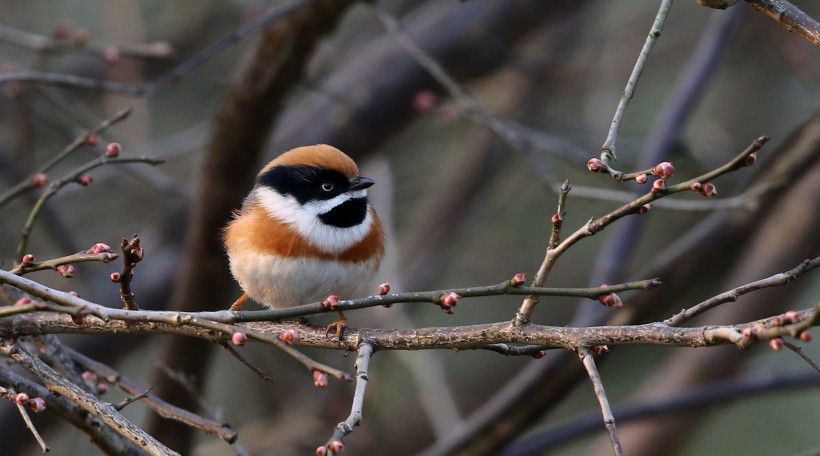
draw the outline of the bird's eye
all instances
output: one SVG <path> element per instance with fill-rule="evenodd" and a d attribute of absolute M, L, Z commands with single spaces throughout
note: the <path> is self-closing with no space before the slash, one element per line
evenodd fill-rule
<path fill-rule="evenodd" d="M 324 182 L 326 183 L 322 183 L 321 187 L 323 191 L 329 192 L 333 190 L 334 188 L 334 184 L 329 182 Z"/>

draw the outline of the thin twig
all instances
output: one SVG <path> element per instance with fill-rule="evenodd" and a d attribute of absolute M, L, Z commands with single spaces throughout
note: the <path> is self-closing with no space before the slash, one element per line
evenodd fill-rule
<path fill-rule="evenodd" d="M 18 403 L 17 407 L 27 427 L 31 432 L 41 447 L 43 453 L 48 453 L 50 449 L 45 442 L 35 427 L 29 416 L 27 411 L 24 406 Z"/>
<path fill-rule="evenodd" d="M 786 340 L 783 340 L 783 344 L 788 348 L 799 356 L 811 366 L 816 371 L 820 374 L 820 368 L 810 357 L 806 355 L 800 347 Z"/>
<path fill-rule="evenodd" d="M 356 372 L 356 385 L 351 407 L 351 411 L 348 417 L 337 425 L 332 435 L 325 445 L 328 450 L 328 454 L 338 454 L 344 446 L 344 437 L 353 432 L 353 428 L 361 424 L 362 418 L 363 403 L 368 381 L 369 363 L 374 350 L 373 345 L 366 343 L 362 343 L 358 349 L 358 354 L 355 362 Z"/>
<path fill-rule="evenodd" d="M 77 137 L 59 153 L 29 176 L 7 191 L 0 195 L 0 208 L 27 190 L 34 188 L 34 180 L 37 175 L 41 173 L 45 173 L 87 142 L 90 136 L 99 134 L 113 125 L 123 120 L 129 116 L 131 112 L 131 108 L 127 108 L 117 112 L 111 117 L 105 120 L 88 132 L 82 134 Z M 2 83 L 4 75 L 0 74 L 0 83 Z"/>
<path fill-rule="evenodd" d="M 33 356 L 17 343 L 7 339 L 0 345 L 0 349 L 8 356 L 38 377 L 52 393 L 68 398 L 89 413 L 95 415 L 122 435 L 136 444 L 142 449 L 152 455 L 173 455 L 177 454 L 163 445 L 144 431 L 126 419 L 109 404 L 102 402 L 97 398 L 64 379 L 38 358 Z"/>
<path fill-rule="evenodd" d="M 620 126 L 624 116 L 627 105 L 632 98 L 639 79 L 644 68 L 648 57 L 661 33 L 663 27 L 667 16 L 672 4 L 672 0 L 663 0 L 659 8 L 653 24 L 637 60 L 634 66 L 619 103 L 612 121 L 606 140 L 602 146 L 601 160 L 610 170 L 609 161 L 617 159 L 616 150 L 616 144 Z"/>
<path fill-rule="evenodd" d="M 168 42 L 138 43 L 134 44 L 126 43 L 104 43 L 91 41 L 79 43 L 70 39 L 54 39 L 22 30 L 12 28 L 4 25 L 0 25 L 0 40 L 28 49 L 40 52 L 67 52 L 79 50 L 89 50 L 104 55 L 115 51 L 118 55 L 152 59 L 169 59 L 175 53 Z"/>
<path fill-rule="evenodd" d="M 82 251 L 74 254 L 43 261 L 21 264 L 9 271 L 14 274 L 23 275 L 32 272 L 44 270 L 56 270 L 58 266 L 83 262 L 100 262 L 107 263 L 119 257 L 118 254 L 111 252 L 105 252 L 94 254 L 86 251 Z"/>
<path fill-rule="evenodd" d="M 664 324 L 672 326 L 678 326 L 707 311 L 715 307 L 724 303 L 736 301 L 740 296 L 760 289 L 778 286 L 784 286 L 795 279 L 798 276 L 819 266 L 820 266 L 820 256 L 811 260 L 806 260 L 796 267 L 791 270 L 781 273 L 750 283 L 743 285 L 715 296 L 687 309 L 685 309 L 664 321 Z"/>
<path fill-rule="evenodd" d="M 110 164 L 145 163 L 152 165 L 156 165 L 164 163 L 164 159 L 149 157 L 120 157 L 112 158 L 104 155 L 90 161 L 70 172 L 58 180 L 51 183 L 41 195 L 31 210 L 22 230 L 15 261 L 19 264 L 25 254 L 30 234 L 33 227 L 46 202 L 66 185 L 77 181 L 80 176 L 89 171 L 98 167 Z"/>
<path fill-rule="evenodd" d="M 604 423 L 609 435 L 615 456 L 622 456 L 623 452 L 617 432 L 615 422 L 599 372 L 592 356 L 586 348 L 579 348 L 578 354 L 584 366 L 593 385 L 595 393 L 600 405 Z"/>
<path fill-rule="evenodd" d="M 126 310 L 139 310 L 134 294 L 131 287 L 131 281 L 133 277 L 133 271 L 136 266 L 143 258 L 144 252 L 140 245 L 140 237 L 135 233 L 130 241 L 124 238 L 122 239 L 121 246 L 123 254 L 123 269 L 119 276 L 120 292 L 120 297 Z"/>
<path fill-rule="evenodd" d="M 273 379 L 266 374 L 263 370 L 254 365 L 244 357 L 237 351 L 226 342 L 220 344 L 226 351 L 238 360 L 256 374 L 264 381 L 274 383 Z"/>
<path fill-rule="evenodd" d="M 129 396 L 122 401 L 118 403 L 113 405 L 115 410 L 120 411 L 132 403 L 144 398 L 150 393 L 152 388 L 148 388 L 136 394 Z"/>

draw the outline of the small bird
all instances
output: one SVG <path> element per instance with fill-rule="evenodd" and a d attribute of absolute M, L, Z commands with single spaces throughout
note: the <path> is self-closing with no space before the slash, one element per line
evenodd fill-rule
<path fill-rule="evenodd" d="M 295 148 L 282 154 L 265 166 L 257 176 L 255 185 L 225 229 L 224 238 L 231 272 L 245 293 L 230 307 L 239 311 L 248 297 L 270 308 L 284 308 L 324 300 L 330 295 L 352 298 L 363 296 L 385 253 L 385 235 L 377 214 L 368 201 L 367 189 L 374 184 L 374 180 L 359 175 L 359 169 L 351 158 L 334 147 L 322 144 Z M 339 310 L 340 321 L 331 325 L 341 335 L 346 323 L 345 315 Z"/>

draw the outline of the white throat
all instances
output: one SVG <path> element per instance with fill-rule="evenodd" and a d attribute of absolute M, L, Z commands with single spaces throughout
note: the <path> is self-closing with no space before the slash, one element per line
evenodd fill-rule
<path fill-rule="evenodd" d="M 328 254 L 339 254 L 363 240 L 369 233 L 373 220 L 369 208 L 363 221 L 358 225 L 342 228 L 325 224 L 320 220 L 319 216 L 328 212 L 350 199 L 366 197 L 368 191 L 364 189 L 345 193 L 328 200 L 321 200 L 311 201 L 302 206 L 293 196 L 283 195 L 269 187 L 259 187 L 254 190 L 257 200 L 269 215 L 293 227 L 312 245 Z"/>

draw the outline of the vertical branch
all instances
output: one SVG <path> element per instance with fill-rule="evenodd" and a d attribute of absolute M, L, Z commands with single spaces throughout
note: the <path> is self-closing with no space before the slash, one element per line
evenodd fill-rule
<path fill-rule="evenodd" d="M 565 208 L 567 196 L 571 188 L 567 179 L 563 184 L 558 194 L 558 203 L 556 212 L 552 218 L 552 228 L 545 257 L 534 278 L 533 277 L 532 287 L 542 287 L 551 269 L 558 257 L 556 249 L 559 245 L 561 226 L 562 228 L 563 218 L 566 212 Z M 533 312 L 535 307 L 539 302 L 539 297 L 534 295 L 530 295 L 525 298 L 516 314 L 513 324 L 519 326 L 530 321 Z"/>
<path fill-rule="evenodd" d="M 643 47 L 633 69 L 617 108 L 608 133 L 606 140 L 602 146 L 601 160 L 610 170 L 609 161 L 617 159 L 616 152 L 616 146 L 617 138 L 620 127 L 627 105 L 634 95 L 634 92 L 649 55 L 661 33 L 663 27 L 667 16 L 672 4 L 672 0 L 663 0 L 660 6 L 654 22 Z"/>
<path fill-rule="evenodd" d="M 354 427 L 360 425 L 362 418 L 362 411 L 364 398 L 368 381 L 369 362 L 373 353 L 373 346 L 367 342 L 359 346 L 357 358 L 355 362 L 356 370 L 356 386 L 352 403 L 351 412 L 346 420 L 339 423 L 336 427 L 333 434 L 324 447 L 328 449 L 330 454 L 336 454 L 340 453 L 344 446 L 344 437 L 352 432 Z"/>
<path fill-rule="evenodd" d="M 586 370 L 589 377 L 593 384 L 595 394 L 601 407 L 603 419 L 611 441 L 615 456 L 622 456 L 623 452 L 616 429 L 615 422 L 598 370 L 594 360 L 589 352 L 587 348 L 579 348 L 578 354 Z"/>

